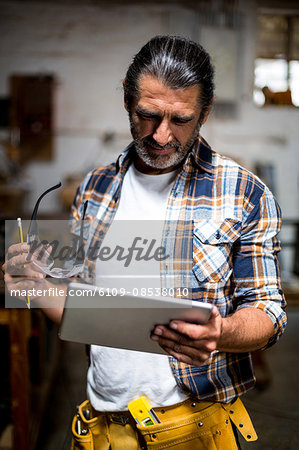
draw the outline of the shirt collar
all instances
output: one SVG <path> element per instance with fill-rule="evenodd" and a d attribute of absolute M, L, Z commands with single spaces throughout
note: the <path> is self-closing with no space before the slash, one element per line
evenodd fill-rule
<path fill-rule="evenodd" d="M 198 166 L 205 171 L 212 174 L 215 170 L 214 159 L 214 153 L 209 145 L 202 136 L 199 135 L 196 140 L 191 151 L 191 160 Z"/>
<path fill-rule="evenodd" d="M 125 172 L 130 164 L 133 158 L 133 154 L 135 150 L 134 148 L 134 144 L 132 141 L 118 157 L 116 161 L 116 172 Z"/>

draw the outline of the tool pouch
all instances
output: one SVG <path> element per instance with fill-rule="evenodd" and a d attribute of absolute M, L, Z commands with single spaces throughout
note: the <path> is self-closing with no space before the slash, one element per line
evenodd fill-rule
<path fill-rule="evenodd" d="M 204 449 L 211 450 L 237 450 L 237 445 L 232 425 L 232 421 L 247 441 L 253 441 L 258 439 L 248 414 L 242 402 L 239 399 L 233 403 L 226 405 L 219 403 L 214 403 L 200 411 L 196 411 L 196 407 L 182 413 L 174 408 L 172 416 L 157 425 L 144 427 L 136 426 L 147 444 L 147 449 L 157 450 L 169 448 L 180 450 L 200 450 Z"/>
<path fill-rule="evenodd" d="M 99 415 L 95 417 L 92 417 L 92 408 L 89 401 L 87 400 L 78 406 L 76 415 L 74 416 L 72 424 L 72 443 L 71 450 L 95 450 L 99 448 L 105 450 L 110 448 L 110 442 L 106 417 L 103 415 Z M 86 414 L 88 410 L 90 414 Z M 78 421 L 80 425 L 78 428 Z M 85 418 L 89 416 L 89 419 Z"/>

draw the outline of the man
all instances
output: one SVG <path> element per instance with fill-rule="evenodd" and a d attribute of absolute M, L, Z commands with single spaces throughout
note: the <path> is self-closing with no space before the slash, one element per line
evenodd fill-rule
<path fill-rule="evenodd" d="M 116 163 L 97 169 L 88 175 L 78 190 L 72 210 L 73 219 L 82 218 L 84 201 L 89 200 L 86 215 L 90 221 L 88 244 L 91 248 L 108 238 L 113 221 L 128 219 L 140 220 L 159 219 L 178 227 L 180 222 L 193 223 L 193 266 L 190 274 L 193 299 L 213 303 L 214 307 L 210 320 L 205 326 L 178 321 L 156 326 L 151 337 L 166 351 L 169 356 L 136 353 L 123 350 L 92 346 L 87 391 L 91 406 L 85 402 L 79 410 L 80 420 L 89 432 L 79 436 L 75 418 L 73 424 L 73 448 L 87 448 L 93 441 L 95 449 L 115 449 L 160 448 L 193 449 L 210 448 L 229 449 L 238 448 L 236 426 L 247 441 L 256 439 L 254 430 L 239 397 L 255 384 L 249 352 L 271 346 L 282 333 L 286 324 L 285 305 L 280 286 L 277 259 L 279 247 L 276 237 L 280 224 L 279 207 L 267 187 L 253 175 L 230 160 L 215 153 L 199 135 L 200 128 L 208 118 L 213 98 L 213 71 L 208 54 L 199 44 L 177 37 L 159 36 L 150 40 L 135 57 L 127 72 L 124 82 L 125 106 L 128 112 L 134 142 L 121 154 Z M 142 395 L 147 395 L 161 423 L 147 427 L 134 427 L 127 411 L 127 404 Z M 102 261 L 86 258 L 83 277 L 87 283 L 100 284 L 105 273 Z M 167 286 L 167 268 L 161 265 L 160 283 Z M 178 286 L 184 286 L 183 271 L 175 267 Z M 91 409 L 93 418 L 87 421 L 84 410 Z M 59 322 L 60 310 L 49 312 Z M 164 228 L 163 239 L 166 246 L 170 243 Z M 16 257 L 11 251 L 11 261 Z"/>

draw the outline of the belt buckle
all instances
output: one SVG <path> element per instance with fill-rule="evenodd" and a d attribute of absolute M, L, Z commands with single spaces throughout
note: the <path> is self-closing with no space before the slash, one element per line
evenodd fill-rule
<path fill-rule="evenodd" d="M 128 415 L 122 414 L 109 414 L 109 417 L 112 422 L 123 425 L 124 426 L 129 423 L 130 423 L 130 419 Z"/>

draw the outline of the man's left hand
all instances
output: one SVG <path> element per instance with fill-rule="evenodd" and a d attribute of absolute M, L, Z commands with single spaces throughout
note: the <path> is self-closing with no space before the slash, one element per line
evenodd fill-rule
<path fill-rule="evenodd" d="M 210 356 L 211 352 L 217 349 L 218 340 L 220 339 L 222 328 L 222 318 L 217 308 L 214 305 L 209 321 L 204 325 L 194 324 L 178 320 L 174 320 L 170 322 L 169 326 L 161 325 L 157 325 L 152 333 L 151 338 L 155 341 L 169 354 L 181 362 L 197 366 L 201 366 Z"/>

